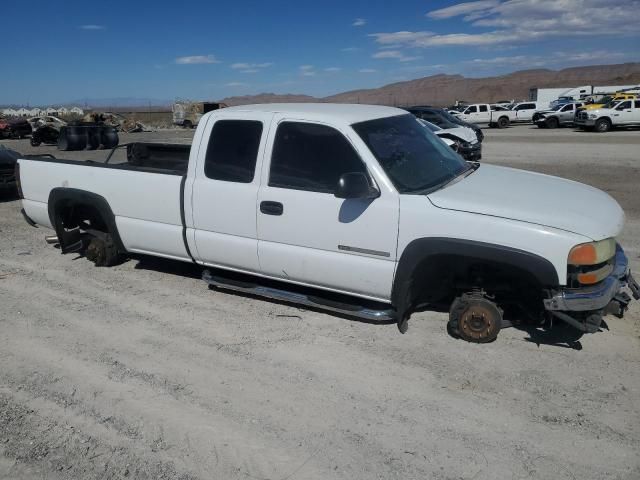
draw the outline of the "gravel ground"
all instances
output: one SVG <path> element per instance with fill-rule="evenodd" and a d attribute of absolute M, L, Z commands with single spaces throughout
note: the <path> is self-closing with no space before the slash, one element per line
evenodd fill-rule
<path fill-rule="evenodd" d="M 468 344 L 447 336 L 445 314 L 421 313 L 413 316 L 408 335 L 399 335 L 394 325 L 372 325 L 262 300 L 208 290 L 195 266 L 148 258 L 135 259 L 110 269 L 96 268 L 85 259 L 65 256 L 44 243 L 45 230 L 28 227 L 19 214 L 20 202 L 4 198 L 0 206 L 0 479 L 351 479 L 640 479 L 640 308 L 634 304 L 624 320 L 609 318 L 610 331 L 584 337 L 581 351 L 537 341 L 535 334 L 513 328 L 502 331 L 497 341 L 487 345 Z M 610 192 L 627 211 L 627 225 L 621 239 L 636 271 L 640 266 L 640 202 L 637 191 L 640 168 L 640 132 L 626 131 L 597 134 L 519 126 L 503 130 L 487 130 L 483 161 L 559 175 L 587 183 Z M 189 141 L 191 131 L 123 135 L 122 140 Z M 28 141 L 3 141 L 9 147 L 28 154 Z M 64 155 L 73 158 L 102 158 L 105 152 L 86 152 Z M 55 153 L 51 147 L 41 147 L 36 151 Z"/>

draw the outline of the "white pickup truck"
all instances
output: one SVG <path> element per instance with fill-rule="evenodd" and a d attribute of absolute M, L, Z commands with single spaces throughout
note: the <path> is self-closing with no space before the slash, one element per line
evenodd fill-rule
<path fill-rule="evenodd" d="M 458 114 L 459 118 L 467 122 L 478 125 L 487 125 L 491 127 L 505 128 L 509 126 L 510 123 L 516 121 L 517 112 L 505 108 L 488 104 L 474 104 L 468 106 Z"/>
<path fill-rule="evenodd" d="M 598 132 L 606 132 L 615 127 L 625 127 L 640 126 L 640 100 L 623 100 L 612 102 L 601 108 L 589 110 L 582 110 L 577 113 L 575 119 L 575 123 L 578 127 L 586 130 L 590 129 L 594 129 Z"/>
<path fill-rule="evenodd" d="M 622 316 L 630 300 L 625 287 L 638 299 L 638 286 L 629 272 L 627 260 L 616 238 L 623 228 L 624 214 L 619 205 L 606 193 L 572 181 L 508 168 L 465 162 L 404 110 L 379 106 L 315 104 L 276 104 L 227 108 L 204 115 L 191 145 L 128 144 L 126 161 L 119 164 L 87 162 L 31 157 L 18 160 L 17 174 L 25 219 L 31 224 L 54 228 L 61 253 L 80 252 L 97 265 L 113 265 L 129 254 L 146 254 L 209 266 L 202 276 L 210 285 L 316 307 L 371 321 L 394 321 L 404 333 L 409 315 L 417 309 L 449 309 L 449 331 L 467 341 L 490 342 L 508 321 L 533 323 L 537 327 L 548 327 L 555 322 L 579 334 L 598 331 L 607 312 Z"/>

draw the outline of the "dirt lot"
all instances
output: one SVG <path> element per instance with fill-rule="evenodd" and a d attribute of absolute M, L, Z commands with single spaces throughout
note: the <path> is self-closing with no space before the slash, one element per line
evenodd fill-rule
<path fill-rule="evenodd" d="M 445 334 L 446 314 L 421 313 L 413 316 L 407 336 L 399 335 L 394 325 L 377 326 L 261 300 L 208 290 L 199 278 L 200 270 L 189 265 L 151 259 L 135 259 L 111 269 L 97 269 L 84 259 L 64 256 L 43 241 L 46 231 L 29 227 L 20 217 L 18 202 L 5 198 L 0 209 L 0 478 L 15 479 L 335 479 L 640 479 L 640 308 L 635 304 L 624 320 L 608 319 L 611 330 L 582 338 L 583 351 L 537 342 L 535 334 L 513 328 L 504 330 L 492 345 L 472 345 L 454 339 Z M 522 126 L 500 131 L 488 130 L 484 148 L 485 161 L 559 175 L 594 185 L 611 193 L 624 207 L 629 219 L 621 240 L 636 271 L 640 268 L 640 132 L 613 132 L 601 135 L 562 130 L 548 131 Z M 125 135 L 123 139 L 188 140 L 191 132 L 167 131 L 162 133 Z M 29 153 L 28 141 L 4 141 L 10 147 Z M 67 156 L 100 158 L 105 152 L 83 152 Z"/>

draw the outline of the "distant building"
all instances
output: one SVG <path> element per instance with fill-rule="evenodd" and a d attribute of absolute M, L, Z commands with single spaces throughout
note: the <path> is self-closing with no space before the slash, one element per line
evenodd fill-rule
<path fill-rule="evenodd" d="M 73 107 L 69 109 L 69 113 L 79 115 L 84 115 L 84 110 L 78 107 Z"/>

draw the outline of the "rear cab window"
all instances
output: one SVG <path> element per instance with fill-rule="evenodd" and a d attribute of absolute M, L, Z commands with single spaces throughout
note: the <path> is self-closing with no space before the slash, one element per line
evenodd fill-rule
<path fill-rule="evenodd" d="M 251 183 L 254 179 L 259 147 L 263 129 L 262 121 L 248 120 L 217 120 L 212 129 L 206 154 L 204 168 L 205 176 L 211 179 L 239 183 Z"/>

